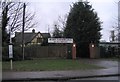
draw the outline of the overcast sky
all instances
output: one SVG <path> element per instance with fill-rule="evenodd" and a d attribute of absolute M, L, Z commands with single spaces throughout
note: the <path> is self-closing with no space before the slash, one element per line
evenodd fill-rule
<path fill-rule="evenodd" d="M 36 31 L 44 32 L 48 32 L 48 27 L 50 30 L 51 33 L 53 30 L 53 25 L 54 21 L 57 21 L 58 20 L 58 16 L 64 16 L 64 15 L 69 13 L 70 9 L 70 5 L 74 2 L 79 1 L 77 0 L 34 0 L 36 1 L 32 0 L 32 1 L 30 0 L 26 0 L 29 1 L 29 4 L 27 8 L 32 12 L 35 12 L 36 16 L 35 17 L 35 21 L 39 22 L 38 23 L 36 28 L 35 26 Z M 102 26 L 103 30 L 101 32 L 103 36 L 102 37 L 103 40 L 109 41 L 110 31 L 112 28 L 112 27 L 117 25 L 118 9 L 117 2 L 119 1 L 115 0 L 88 0 L 92 6 L 98 14 L 98 16 L 103 23 Z"/>

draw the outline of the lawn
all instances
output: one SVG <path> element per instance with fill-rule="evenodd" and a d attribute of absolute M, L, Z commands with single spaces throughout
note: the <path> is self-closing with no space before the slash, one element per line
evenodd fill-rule
<path fill-rule="evenodd" d="M 30 60 L 18 61 L 14 61 L 13 64 L 13 71 L 48 71 L 63 70 L 79 70 L 94 69 L 99 69 L 104 67 L 101 67 L 94 65 L 81 62 L 79 61 L 81 60 L 74 60 L 60 59 L 38 59 L 36 60 Z M 2 64 L 3 68 L 2 66 L 3 71 L 10 71 L 10 62 L 2 62 L 3 66 Z"/>

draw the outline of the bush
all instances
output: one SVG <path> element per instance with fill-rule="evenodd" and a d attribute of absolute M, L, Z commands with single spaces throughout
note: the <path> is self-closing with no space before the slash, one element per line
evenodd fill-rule
<path fill-rule="evenodd" d="M 20 47 L 16 47 L 16 45 L 13 49 L 13 60 L 22 60 L 22 48 Z"/>
<path fill-rule="evenodd" d="M 8 49 L 8 47 L 2 47 L 2 60 L 5 61 L 9 60 Z"/>
<path fill-rule="evenodd" d="M 119 56 L 119 51 L 117 51 L 117 47 L 109 47 L 111 46 L 107 47 L 100 46 L 100 54 L 102 58 L 108 58 L 115 57 L 119 57 L 118 54 Z"/>
<path fill-rule="evenodd" d="M 38 53 L 34 51 L 36 51 L 36 49 L 39 49 L 39 46 L 33 45 L 32 46 L 28 46 L 24 48 L 25 52 L 24 51 L 24 55 L 25 53 L 24 58 L 28 60 L 31 59 L 32 59 L 32 55 Z M 16 60 L 14 61 L 18 60 L 22 60 L 23 57 L 22 52 L 22 47 L 18 46 L 14 46 L 13 49 L 13 60 Z M 6 47 L 2 47 L 2 59 L 3 61 L 7 61 L 10 60 L 9 57 L 9 50 L 8 46 L 4 46 Z"/>
<path fill-rule="evenodd" d="M 22 51 L 21 48 L 22 47 L 15 47 L 17 46 L 13 47 L 13 60 L 21 60 L 22 58 L 22 52 L 20 51 Z M 10 60 L 9 57 L 9 49 L 7 45 L 6 47 L 2 47 L 2 59 L 3 61 L 7 61 Z"/>

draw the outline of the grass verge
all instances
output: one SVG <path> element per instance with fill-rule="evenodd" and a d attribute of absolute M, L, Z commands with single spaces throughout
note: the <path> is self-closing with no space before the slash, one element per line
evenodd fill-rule
<path fill-rule="evenodd" d="M 13 64 L 13 71 L 49 71 L 64 70 L 79 70 L 94 69 L 99 69 L 104 67 L 101 67 L 94 65 L 81 62 L 79 61 L 81 60 L 74 60 L 60 59 L 38 59 L 36 60 L 30 60 L 18 61 L 14 61 Z M 2 62 L 2 67 L 3 71 L 10 71 L 10 62 Z"/>

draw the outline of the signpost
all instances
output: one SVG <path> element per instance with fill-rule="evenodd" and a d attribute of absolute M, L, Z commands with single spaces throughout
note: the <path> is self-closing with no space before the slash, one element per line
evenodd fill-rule
<path fill-rule="evenodd" d="M 9 47 L 9 57 L 10 59 L 13 58 L 13 45 L 10 44 Z"/>
<path fill-rule="evenodd" d="M 12 61 L 13 55 L 13 45 L 11 43 L 9 46 L 9 55 L 10 61 L 11 71 L 13 69 L 13 65 Z"/>

